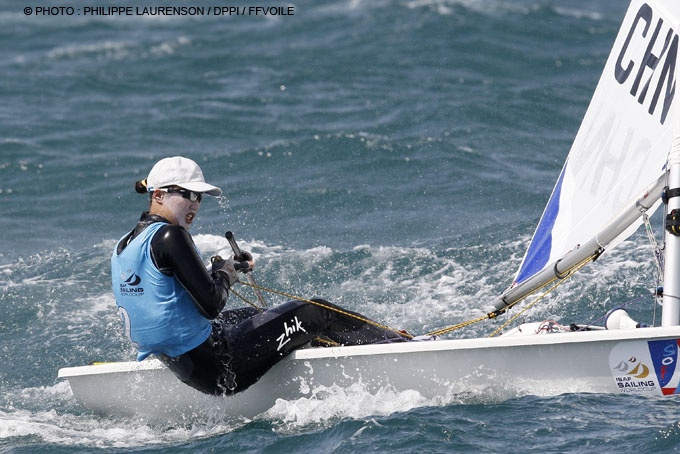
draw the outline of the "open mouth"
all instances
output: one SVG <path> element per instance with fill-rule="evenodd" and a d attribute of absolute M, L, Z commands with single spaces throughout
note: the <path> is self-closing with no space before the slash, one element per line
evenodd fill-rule
<path fill-rule="evenodd" d="M 195 215 L 194 213 L 188 213 L 185 217 L 186 222 L 190 224 L 193 220 Z"/>

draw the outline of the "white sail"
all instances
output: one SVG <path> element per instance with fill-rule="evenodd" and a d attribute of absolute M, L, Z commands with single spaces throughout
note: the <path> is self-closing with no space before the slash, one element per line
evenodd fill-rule
<path fill-rule="evenodd" d="M 680 93 L 676 93 L 680 23 L 680 0 L 643 1 L 632 0 L 586 114 L 528 249 L 513 282 L 515 286 L 554 266 L 566 254 L 590 242 L 597 247 L 612 247 L 634 232 L 641 222 L 639 214 L 634 207 L 652 191 L 658 200 L 666 161 L 675 132 L 677 104 Z M 607 238 L 607 244 L 602 244 L 601 235 L 615 223 L 619 223 L 612 238 Z M 652 211 L 657 207 L 652 201 L 644 206 Z"/>

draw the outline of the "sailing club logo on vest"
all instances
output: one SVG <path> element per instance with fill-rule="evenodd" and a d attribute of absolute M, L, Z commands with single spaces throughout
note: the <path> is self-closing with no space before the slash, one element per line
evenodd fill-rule
<path fill-rule="evenodd" d="M 648 105 L 648 113 L 653 116 L 657 114 L 657 108 L 661 106 L 659 121 L 663 125 L 674 99 L 676 85 L 675 74 L 679 39 L 678 35 L 664 18 L 647 3 L 643 3 L 635 16 L 621 48 L 614 69 L 614 75 L 617 82 L 622 85 L 630 83 L 630 93 L 640 105 Z"/>
<path fill-rule="evenodd" d="M 125 271 L 127 272 L 121 274 L 121 278 L 123 282 L 120 283 L 119 289 L 122 296 L 140 296 L 144 294 L 144 288 L 140 286 L 141 282 L 141 277 L 137 274 L 130 270 Z"/>

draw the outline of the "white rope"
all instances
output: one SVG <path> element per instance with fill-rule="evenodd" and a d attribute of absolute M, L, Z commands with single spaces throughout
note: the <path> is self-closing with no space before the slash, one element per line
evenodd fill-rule
<path fill-rule="evenodd" d="M 654 261 L 657 269 L 658 277 L 658 282 L 663 282 L 664 276 L 664 263 L 663 254 L 656 241 L 649 218 L 646 212 L 642 212 L 642 218 L 644 222 L 647 235 L 654 257 Z"/>

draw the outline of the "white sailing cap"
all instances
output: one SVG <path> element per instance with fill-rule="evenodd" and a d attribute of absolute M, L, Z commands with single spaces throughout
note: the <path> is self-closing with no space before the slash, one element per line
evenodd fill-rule
<path fill-rule="evenodd" d="M 196 192 L 205 193 L 214 196 L 219 196 L 223 193 L 220 188 L 206 183 L 202 172 L 199 166 L 192 160 L 184 157 L 176 156 L 162 159 L 155 164 L 148 175 L 146 185 L 149 192 L 170 186 L 178 186 L 185 189 Z"/>

